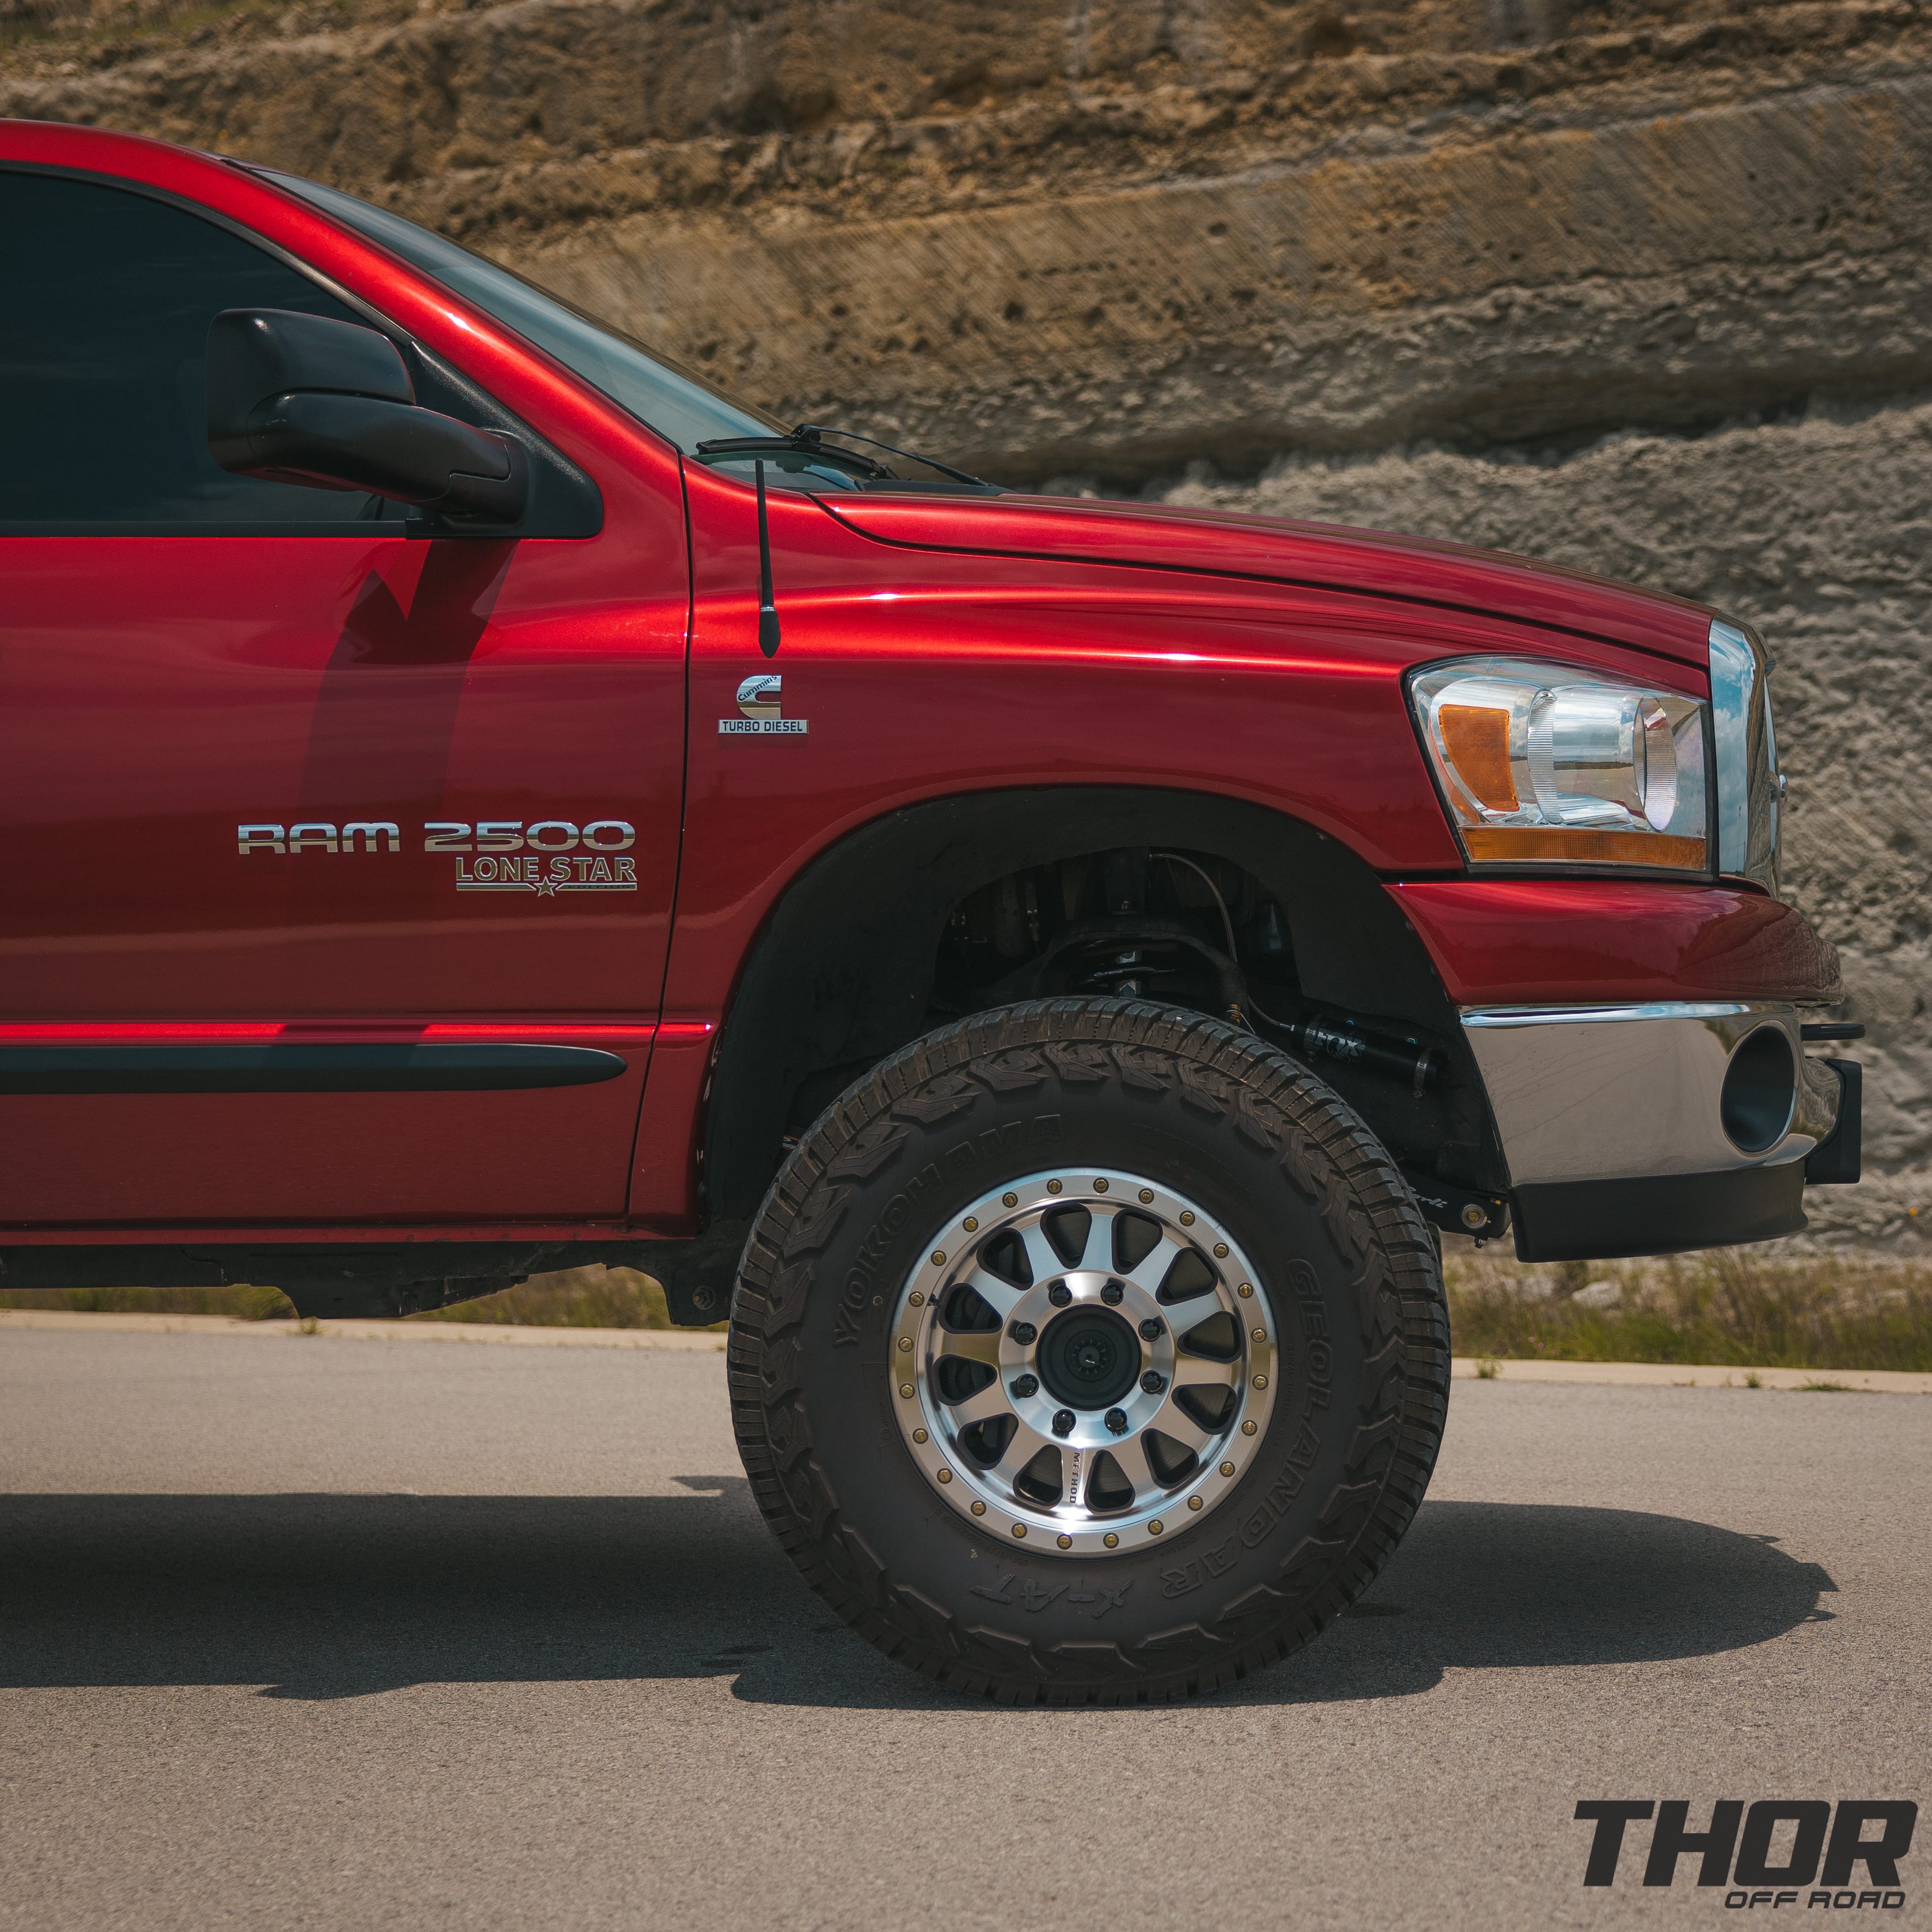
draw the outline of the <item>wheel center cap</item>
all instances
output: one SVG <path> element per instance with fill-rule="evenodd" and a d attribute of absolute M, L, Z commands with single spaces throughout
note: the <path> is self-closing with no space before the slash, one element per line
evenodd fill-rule
<path fill-rule="evenodd" d="M 1070 1309 L 1050 1322 L 1041 1335 L 1036 1355 L 1041 1381 L 1055 1400 L 1072 1408 L 1091 1410 L 1112 1407 L 1132 1388 L 1142 1370 L 1139 1341 L 1126 1322 L 1109 1309 L 1085 1306 Z"/>

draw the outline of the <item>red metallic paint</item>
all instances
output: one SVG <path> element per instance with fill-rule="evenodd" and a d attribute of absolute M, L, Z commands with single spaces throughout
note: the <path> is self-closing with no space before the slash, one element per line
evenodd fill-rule
<path fill-rule="evenodd" d="M 10 1153 L 0 1172 L 0 1224 L 64 1226 L 88 1234 L 102 1226 L 229 1225 L 256 1229 L 289 1223 L 337 1224 L 620 1220 L 624 1210 L 624 1186 L 647 1058 L 639 1053 L 623 1077 L 594 1085 L 516 1092 L 338 1094 L 159 1094 L 10 1097 L 1 1104 Z"/>
<path fill-rule="evenodd" d="M 228 166 L 159 145 L 72 129 L 9 129 L 0 156 L 85 167 L 162 188 L 229 216 L 310 263 L 469 372 L 597 478 L 605 500 L 604 530 L 589 541 L 418 542 L 377 536 L 6 538 L 0 742 L 16 874 L 0 954 L 9 1017 L 405 1024 L 483 1015 L 632 1023 L 657 1011 L 677 872 L 688 589 L 680 463 L 674 451 L 515 338 L 287 196 Z M 621 1082 L 523 1094 L 81 1097 L 7 1102 L 32 1155 L 0 1178 L 0 1221 L 440 1219 L 622 1215 L 644 1060 Z M 453 860 L 422 854 L 424 820 L 620 818 L 637 826 L 638 892 L 520 902 L 454 892 Z M 391 820 L 403 827 L 402 852 L 236 856 L 235 826 L 243 821 Z"/>
<path fill-rule="evenodd" d="M 683 1236 L 697 1233 L 701 1138 L 706 1097 L 716 1056 L 717 1028 L 710 1022 L 669 1022 L 661 1027 L 654 1049 L 647 1096 L 637 1133 L 629 1209 L 634 1232 L 640 1235 Z"/>
<path fill-rule="evenodd" d="M 1843 998 L 1836 953 L 1794 908 L 1754 891 L 1631 880 L 1418 880 L 1387 888 L 1424 940 L 1452 1000 L 1463 1006 L 1714 998 L 1834 1004 Z"/>
<path fill-rule="evenodd" d="M 283 1245 L 380 1244 L 383 1246 L 448 1242 L 521 1244 L 553 1241 L 594 1241 L 650 1238 L 657 1230 L 636 1228 L 624 1219 L 573 1219 L 545 1221 L 364 1222 L 361 1223 L 218 1221 L 113 1225 L 4 1226 L 7 1246 L 57 1246 L 83 1243 L 90 1246 L 129 1246 L 150 1244 L 194 1246 L 205 1243 L 217 1246 L 238 1239 Z"/>
<path fill-rule="evenodd" d="M 1066 557 L 1279 581 L 1483 612 L 1510 611 L 1528 623 L 1666 655 L 1702 670 L 1707 664 L 1709 608 L 1546 564 L 1432 540 L 1225 512 L 1009 496 L 978 508 L 968 526 L 952 503 L 881 497 L 840 499 L 829 506 L 843 521 L 882 542 L 920 548 L 1022 556 Z"/>
<path fill-rule="evenodd" d="M 520 1094 L 81 1096 L 0 1101 L 13 1166 L 0 1184 L 8 1239 L 203 1238 L 238 1228 L 293 1239 L 533 1238 L 691 1232 L 699 1129 L 717 1029 L 757 932 L 800 866 L 866 821 L 920 800 L 997 787 L 1116 783 L 1216 793 L 1267 805 L 1328 830 L 1388 879 L 1457 1000 L 1564 1001 L 1696 992 L 1826 998 L 1815 938 L 1791 910 L 1742 892 L 1603 881 L 1467 880 L 1403 704 L 1402 674 L 1432 658 L 1486 651 L 1564 658 L 1704 695 L 1707 613 L 1671 599 L 1457 548 L 1262 519 L 1024 498 L 818 500 L 775 488 L 769 518 L 784 650 L 770 666 L 756 645 L 754 497 L 743 483 L 696 466 L 531 345 L 272 184 L 207 156 L 91 129 L 0 123 L 0 157 L 147 184 L 226 216 L 304 261 L 458 366 L 595 478 L 607 514 L 595 539 L 413 543 L 379 536 L 0 539 L 9 598 L 0 626 L 0 751 L 14 880 L 0 941 L 6 1039 L 510 1036 L 608 1042 L 632 1062 L 622 1080 Z M 441 860 L 416 852 L 237 856 L 233 827 L 244 820 L 596 817 L 635 823 L 639 892 L 593 902 L 458 899 Z M 742 676 L 773 668 L 804 736 L 721 736 Z"/>
<path fill-rule="evenodd" d="M 730 478 L 694 466 L 688 473 L 694 554 L 691 748 L 684 866 L 666 1004 L 718 1011 L 759 926 L 803 864 L 860 825 L 903 805 L 961 792 L 1056 782 L 1162 786 L 1238 796 L 1286 812 L 1330 832 L 1384 873 L 1461 872 L 1461 860 L 1418 746 L 1401 688 L 1405 670 L 1436 658 L 1494 652 L 1569 658 L 1705 696 L 1702 671 L 1522 622 L 1399 599 L 1051 558 L 991 572 L 983 556 L 896 548 L 850 538 L 818 500 L 776 491 L 769 500 L 774 583 L 784 620 L 784 710 L 811 724 L 807 736 L 758 740 L 718 734 L 740 676 L 766 667 L 756 646 L 757 555 L 752 493 Z M 1007 500 L 946 504 L 956 540 Z"/>

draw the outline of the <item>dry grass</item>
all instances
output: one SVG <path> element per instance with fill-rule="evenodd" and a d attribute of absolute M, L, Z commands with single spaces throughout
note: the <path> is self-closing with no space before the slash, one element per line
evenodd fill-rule
<path fill-rule="evenodd" d="M 1445 1256 L 1454 1349 L 1460 1355 L 1495 1358 L 1631 1361 L 1814 1370 L 1932 1371 L 1932 1268 L 1853 1255 L 1780 1258 L 1739 1248 L 1643 1262 L 1527 1266 L 1498 1254 L 1462 1247 Z"/>
<path fill-rule="evenodd" d="M 210 1288 L 146 1288 L 130 1286 L 68 1289 L 0 1290 L 0 1310 L 33 1309 L 92 1312 L 213 1315 L 250 1320 L 292 1318 L 296 1311 L 278 1289 L 272 1287 L 242 1285 Z"/>
<path fill-rule="evenodd" d="M 633 1270 L 589 1268 L 540 1276 L 485 1298 L 410 1317 L 410 1320 L 545 1326 L 664 1330 L 672 1327 L 664 1292 L 656 1280 Z"/>
<path fill-rule="evenodd" d="M 662 1329 L 672 1327 L 663 1289 L 653 1279 L 632 1270 L 588 1268 L 541 1276 L 490 1296 L 412 1316 L 408 1319 L 533 1326 Z M 292 1318 L 296 1311 L 279 1290 L 271 1287 L 241 1286 L 203 1288 L 147 1288 L 133 1287 L 66 1290 L 0 1291 L 0 1308 L 38 1308 L 93 1312 L 220 1315 L 245 1319 Z"/>
<path fill-rule="evenodd" d="M 1452 1241 L 1445 1262 L 1455 1352 L 1486 1361 L 1540 1358 L 1838 1370 L 1932 1370 L 1932 1267 L 1862 1256 L 1789 1257 L 1742 1248 L 1646 1262 L 1526 1266 L 1497 1251 Z M 414 1320 L 544 1326 L 659 1329 L 671 1327 L 662 1289 L 652 1279 L 631 1270 L 589 1268 L 544 1275 L 482 1299 L 411 1317 Z M 0 1306 L 223 1315 L 252 1319 L 291 1317 L 292 1306 L 272 1287 L 242 1286 L 201 1289 L 123 1288 L 64 1291 L 0 1291 Z"/>

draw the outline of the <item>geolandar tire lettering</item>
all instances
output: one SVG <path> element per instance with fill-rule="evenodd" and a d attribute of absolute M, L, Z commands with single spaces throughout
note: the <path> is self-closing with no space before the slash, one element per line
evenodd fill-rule
<path fill-rule="evenodd" d="M 1429 1229 L 1384 1150 L 1340 1098 L 1287 1057 L 1227 1024 L 1138 1001 L 1071 998 L 1010 1008 L 950 1026 L 900 1052 L 828 1108 L 787 1161 L 754 1223 L 734 1298 L 730 1362 L 736 1431 L 759 1504 L 808 1582 L 850 1624 L 888 1653 L 959 1690 L 1009 1701 L 1108 1703 L 1171 1698 L 1209 1689 L 1286 1654 L 1318 1632 L 1379 1570 L 1421 1500 L 1445 1417 L 1450 1362 L 1439 1267 Z"/>

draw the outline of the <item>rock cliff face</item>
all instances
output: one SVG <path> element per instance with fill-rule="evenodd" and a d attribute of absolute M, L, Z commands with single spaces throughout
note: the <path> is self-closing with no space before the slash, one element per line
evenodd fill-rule
<path fill-rule="evenodd" d="M 496 255 L 790 418 L 860 422 L 1012 482 L 1198 496 L 1454 536 L 1572 562 L 1723 602 L 1774 640 L 1792 782 L 1789 889 L 1844 949 L 1856 1013 L 1871 1024 L 1870 1184 L 1814 1198 L 1844 1228 L 1910 1240 L 1932 1195 L 1932 898 L 1926 538 L 1932 376 L 1932 14 L 1915 0 L 1384 0 L 1346 12 L 1314 0 L 1079 0 L 1058 10 L 1015 0 L 518 0 L 502 5 L 334 0 L 194 7 L 153 0 L 0 0 L 0 112 L 112 124 L 272 161 L 363 192 Z"/>

